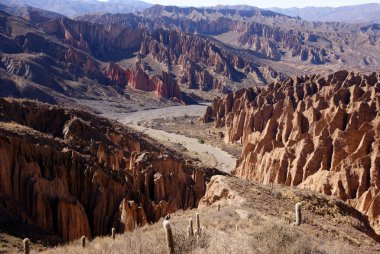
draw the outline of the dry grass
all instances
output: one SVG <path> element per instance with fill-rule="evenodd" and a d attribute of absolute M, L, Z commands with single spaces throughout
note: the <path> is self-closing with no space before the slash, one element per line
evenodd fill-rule
<path fill-rule="evenodd" d="M 178 215 L 174 215 L 171 221 L 173 226 L 175 246 L 175 253 L 240 253 L 238 254 L 251 253 L 269 254 L 276 253 L 291 254 L 295 253 L 304 254 L 328 254 L 343 253 L 348 254 L 357 252 L 358 251 L 343 240 L 331 238 L 330 241 L 319 240 L 314 234 L 306 234 L 302 225 L 298 227 L 283 221 L 269 221 L 262 218 L 253 218 L 246 220 L 239 219 L 239 215 L 230 208 L 220 212 L 204 211 L 201 215 L 201 224 L 205 227 L 204 231 L 197 241 L 195 237 L 189 237 L 186 230 L 188 218 L 195 214 L 192 212 L 183 212 Z M 92 241 L 83 249 L 80 245 L 79 241 L 63 246 L 48 250 L 46 253 L 79 253 L 83 254 L 88 253 L 129 253 L 133 254 L 148 253 L 166 253 L 165 237 L 161 222 L 156 224 L 140 228 L 131 233 L 127 233 L 117 236 L 114 241 L 109 237 L 103 237 L 97 238 Z"/>
<path fill-rule="evenodd" d="M 341 210 L 334 199 L 313 193 L 309 191 L 279 186 L 273 189 L 259 184 L 231 177 L 219 177 L 219 183 L 234 192 L 233 199 L 222 199 L 212 205 L 189 211 L 179 211 L 171 215 L 170 221 L 173 229 L 175 245 L 175 253 L 213 253 L 222 254 L 226 253 L 241 254 L 249 253 L 270 254 L 321 254 L 380 253 L 380 244 L 366 234 L 365 230 L 359 230 L 354 223 L 347 223 L 351 221 L 358 222 L 349 212 Z M 82 248 L 79 241 L 50 249 L 45 253 L 63 253 L 67 254 L 76 253 L 129 253 L 133 254 L 148 253 L 166 253 L 165 238 L 162 220 L 155 224 L 139 228 L 133 232 L 118 235 L 114 241 L 110 236 L 96 238 L 87 244 L 86 248 Z M 202 235 L 198 240 L 187 235 L 187 229 L 189 218 L 193 218 L 195 228 L 195 213 L 200 213 L 200 221 L 203 228 Z M 299 201 L 303 202 L 303 223 L 299 226 L 293 225 L 294 219 L 294 204 Z M 221 204 L 221 211 L 217 210 L 217 204 Z"/>

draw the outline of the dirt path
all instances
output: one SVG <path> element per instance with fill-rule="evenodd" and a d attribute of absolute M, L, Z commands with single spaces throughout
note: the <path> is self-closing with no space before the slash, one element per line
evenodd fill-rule
<path fill-rule="evenodd" d="M 204 114 L 207 105 L 191 105 L 189 106 L 179 106 L 156 109 L 140 111 L 131 113 L 126 113 L 104 114 L 105 117 L 114 119 L 136 130 L 144 133 L 154 139 L 165 144 L 170 143 L 174 145 L 180 145 L 187 154 L 200 160 L 205 165 L 215 167 L 225 172 L 230 172 L 235 168 L 236 160 L 232 155 L 216 147 L 203 143 L 198 139 L 178 134 L 166 132 L 162 130 L 158 130 L 137 125 L 139 121 L 151 121 L 155 119 L 173 117 L 178 117 L 186 115 L 191 116 L 200 116 Z"/>

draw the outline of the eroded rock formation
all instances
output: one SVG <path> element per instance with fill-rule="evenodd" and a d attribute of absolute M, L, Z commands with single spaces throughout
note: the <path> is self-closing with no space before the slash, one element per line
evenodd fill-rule
<path fill-rule="evenodd" d="M 257 88 L 244 89 L 223 98 L 216 99 L 208 109 L 204 117 L 204 121 L 215 121 L 217 127 L 226 127 L 226 142 L 242 141 L 244 148 L 235 174 L 244 178 L 257 180 L 266 183 L 272 182 L 316 190 L 325 194 L 339 197 L 367 215 L 374 226 L 379 231 L 380 205 L 380 119 L 380 73 L 375 73 L 368 75 L 340 71 L 326 77 L 308 76 L 291 79 L 281 83 L 274 83 L 263 89 Z"/>
<path fill-rule="evenodd" d="M 158 97 L 180 101 L 181 99 L 181 92 L 174 75 L 171 74 L 164 71 L 162 71 L 161 75 L 155 75 L 151 76 L 146 73 L 139 62 L 134 66 L 136 67 L 124 70 L 118 65 L 113 63 L 109 63 L 107 68 L 105 72 L 108 78 L 115 82 L 118 86 L 124 88 L 127 86 L 140 90 L 148 92 L 155 92 Z"/>
<path fill-rule="evenodd" d="M 120 232 L 133 229 L 137 226 L 154 222 L 167 214 L 177 210 L 196 207 L 198 202 L 205 192 L 205 182 L 209 180 L 213 172 L 186 164 L 178 155 L 158 145 L 149 143 L 144 137 L 131 131 L 120 125 L 87 113 L 28 101 L 0 100 L 0 197 L 3 207 L 25 223 L 37 226 L 54 234 L 59 234 L 65 241 L 77 239 L 83 235 L 90 237 L 108 234 L 113 226 Z"/>

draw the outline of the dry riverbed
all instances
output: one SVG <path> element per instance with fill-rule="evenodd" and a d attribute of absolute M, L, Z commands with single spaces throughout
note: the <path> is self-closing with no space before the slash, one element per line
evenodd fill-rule
<path fill-rule="evenodd" d="M 124 113 L 104 114 L 105 117 L 115 119 L 131 128 L 144 133 L 151 138 L 182 153 L 186 157 L 196 159 L 201 166 L 214 167 L 226 172 L 230 172 L 236 167 L 236 160 L 241 151 L 241 146 L 237 144 L 231 145 L 224 144 L 223 139 L 218 135 L 222 130 L 216 129 L 210 124 L 203 124 L 197 119 L 204 114 L 207 105 L 192 105 L 188 106 L 178 106 L 147 110 L 130 113 Z"/>

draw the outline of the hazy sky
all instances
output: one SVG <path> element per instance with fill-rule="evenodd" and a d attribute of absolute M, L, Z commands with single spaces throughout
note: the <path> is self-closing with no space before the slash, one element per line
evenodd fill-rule
<path fill-rule="evenodd" d="M 168 5 L 187 6 L 211 6 L 220 4 L 227 5 L 234 5 L 243 4 L 250 5 L 263 8 L 274 7 L 284 7 L 282 8 L 291 7 L 319 6 L 332 6 L 334 7 L 339 6 L 360 4 L 369 3 L 380 3 L 380 0 L 317 0 L 256 0 L 186 0 L 188 1 L 180 0 L 143 0 L 143 1 L 156 4 Z"/>

